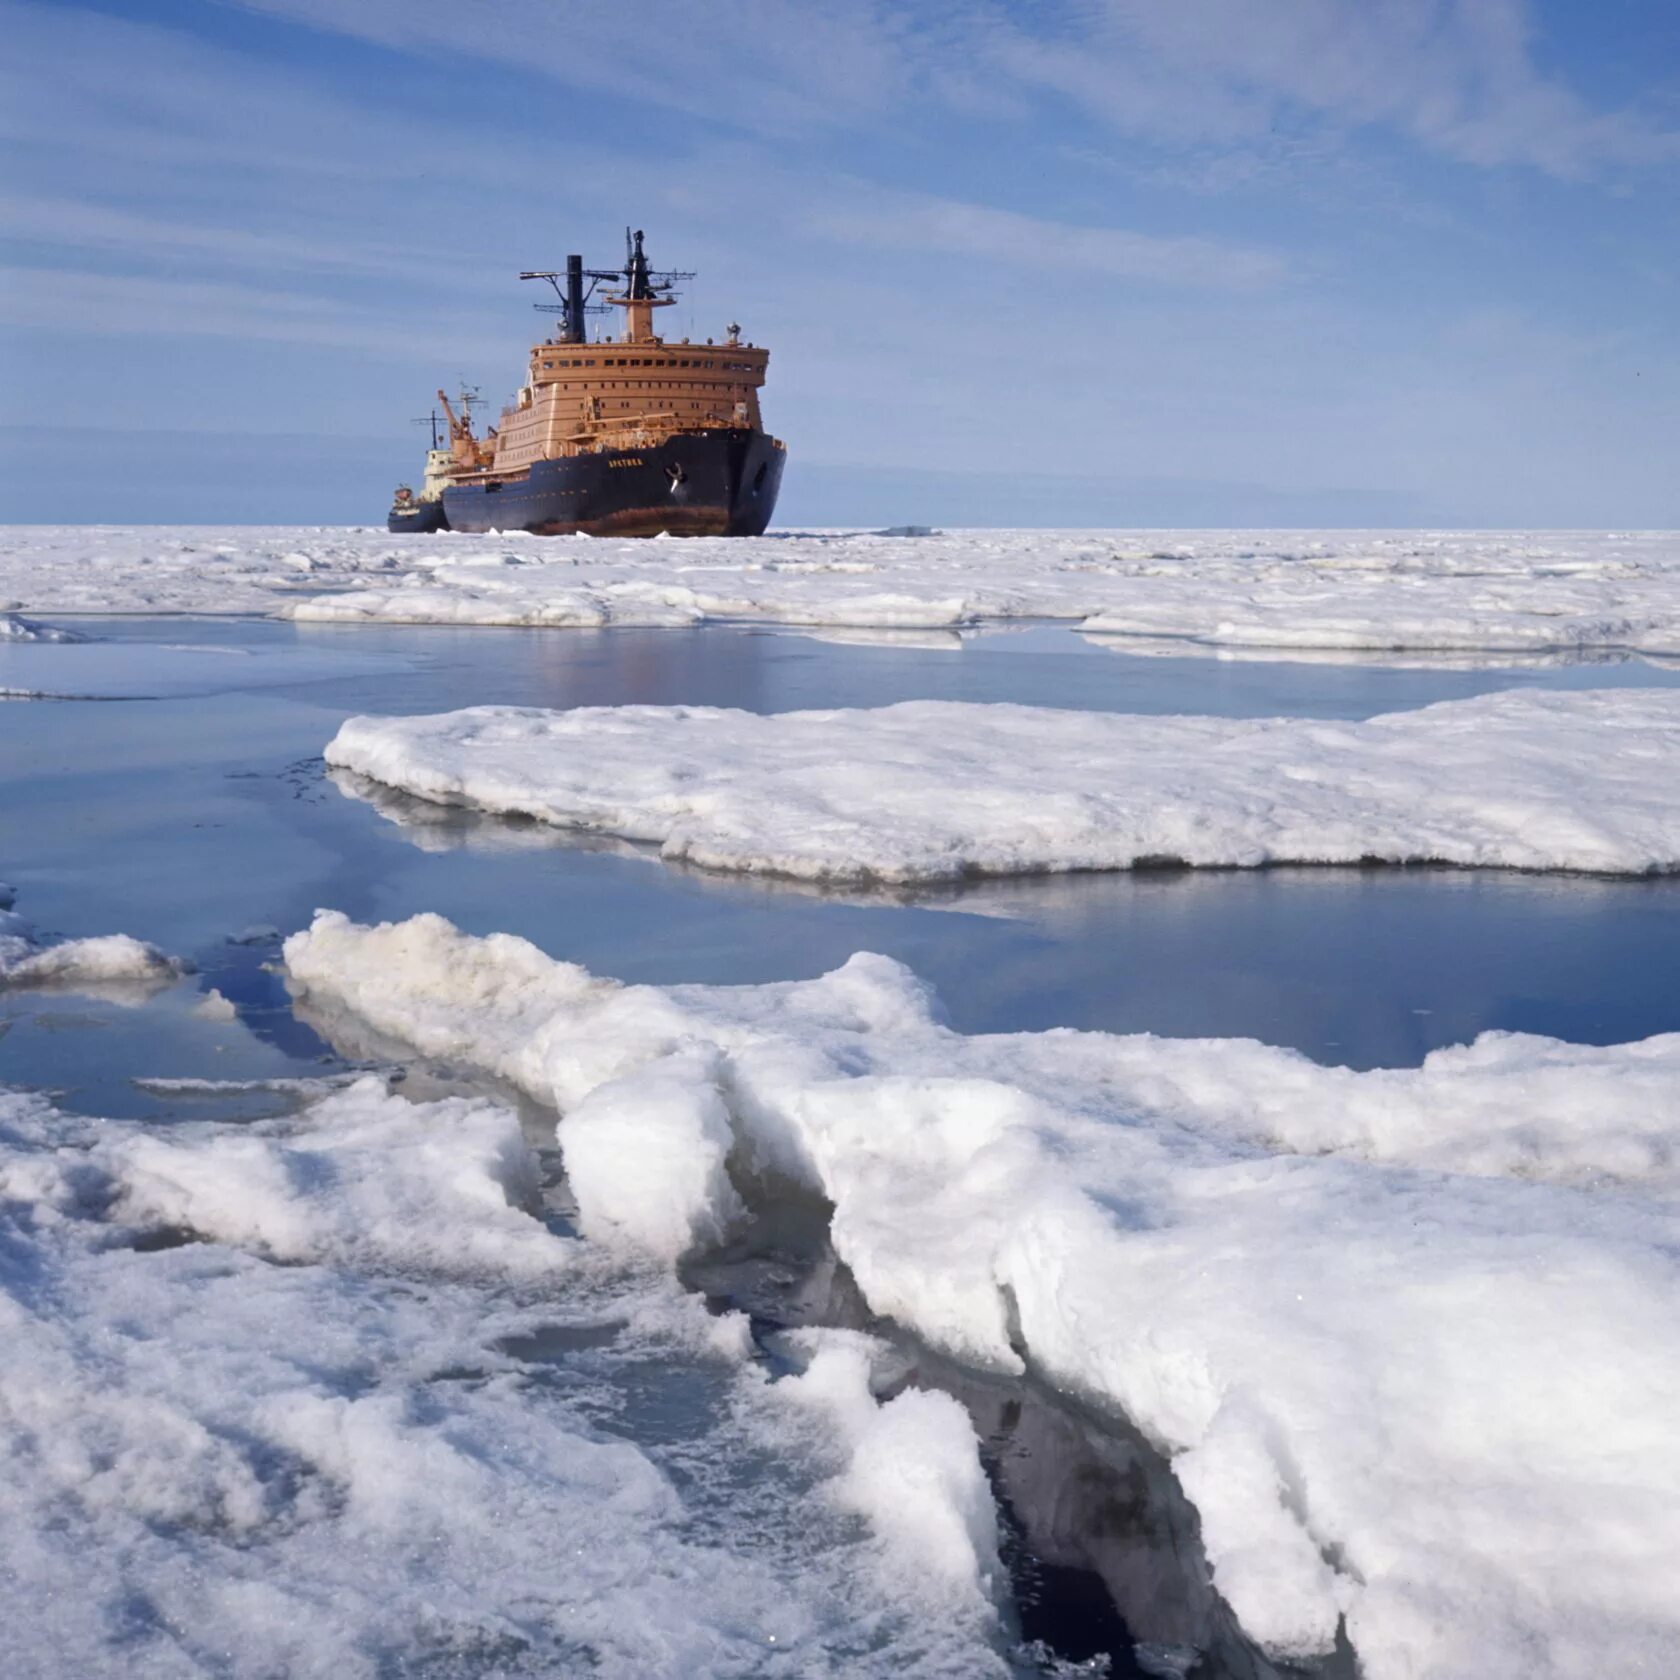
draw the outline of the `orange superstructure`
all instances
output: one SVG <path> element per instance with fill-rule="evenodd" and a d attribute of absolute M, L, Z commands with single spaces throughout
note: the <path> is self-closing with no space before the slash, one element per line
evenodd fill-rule
<path fill-rule="evenodd" d="M 533 532 L 756 534 L 764 529 L 774 505 L 786 449 L 763 430 L 759 394 L 766 377 L 768 350 L 741 340 L 739 325 L 730 324 L 722 341 L 669 340 L 654 332 L 658 311 L 673 304 L 675 284 L 689 275 L 653 272 L 644 253 L 642 233 L 628 233 L 623 270 L 585 270 L 575 255 L 561 271 L 529 271 L 520 278 L 547 280 L 559 296 L 560 331 L 531 348 L 523 383 L 495 426 L 479 439 L 465 410 L 458 417 L 442 391 L 438 395 L 448 421 L 449 458 L 440 495 L 450 529 L 521 529 Z M 623 336 L 588 342 L 586 314 L 605 305 L 624 310 Z M 407 505 L 392 514 L 392 528 L 413 529 Z M 596 284 L 611 283 L 600 307 L 589 303 Z"/>
<path fill-rule="evenodd" d="M 732 338 L 721 344 L 666 341 L 649 333 L 646 337 L 590 344 L 548 339 L 532 348 L 526 380 L 512 406 L 503 410 L 494 441 L 493 471 L 517 470 L 543 458 L 577 452 L 627 430 L 650 433 L 718 426 L 762 428 L 758 391 L 765 381 L 768 351 Z"/>

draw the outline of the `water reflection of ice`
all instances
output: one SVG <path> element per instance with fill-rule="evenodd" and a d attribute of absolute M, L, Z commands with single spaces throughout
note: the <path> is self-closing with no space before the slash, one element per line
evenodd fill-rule
<path fill-rule="evenodd" d="M 65 643 L 0 640 L 0 697 L 25 699 L 104 700 L 179 698 L 392 673 L 405 669 L 408 662 L 373 648 L 276 646 L 253 645 L 231 638 L 224 644 L 205 642 L 162 643 L 89 639 Z"/>
<path fill-rule="evenodd" d="M 236 1011 L 205 1013 L 200 980 L 188 979 L 137 996 L 54 991 L 0 994 L 0 1035 L 5 1037 L 5 1078 L 12 1084 L 52 1092 L 61 1105 L 80 1113 L 139 1119 L 174 1119 L 185 1098 L 195 1119 L 243 1119 L 290 1110 L 307 1090 L 345 1070 L 323 1041 L 286 1012 L 286 1032 L 269 1031 L 265 1012 L 245 1019 Z"/>
<path fill-rule="evenodd" d="M 1580 646 L 1518 650 L 1345 648 L 1255 644 L 1241 645 L 1209 642 L 1191 637 L 1147 636 L 1115 631 L 1080 630 L 1083 640 L 1113 654 L 1149 658 L 1208 658 L 1222 664 L 1290 664 L 1409 671 L 1440 671 L 1447 672 L 1564 670 L 1569 668 L 1630 666 L 1657 671 L 1680 671 L 1680 656 L 1605 646 Z"/>

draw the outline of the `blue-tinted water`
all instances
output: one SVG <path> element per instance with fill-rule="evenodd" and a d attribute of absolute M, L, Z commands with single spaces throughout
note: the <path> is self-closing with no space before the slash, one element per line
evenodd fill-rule
<path fill-rule="evenodd" d="M 941 697 L 1133 710 L 1358 717 L 1519 684 L 1675 683 L 1678 674 L 1635 662 L 1528 670 L 1426 670 L 1130 656 L 1051 627 L 931 647 L 861 647 L 741 630 L 579 632 L 323 627 L 170 621 L 83 623 L 123 642 L 240 646 L 267 655 L 261 685 L 175 699 L 11 703 L 0 710 L 4 782 L 0 874 L 19 888 L 18 910 L 56 934 L 132 932 L 196 962 L 196 980 L 143 1005 L 38 994 L 0 995 L 0 1077 L 52 1086 L 103 1112 L 150 1113 L 157 1104 L 128 1086 L 129 1075 L 269 1075 L 310 1070 L 328 1049 L 289 1012 L 272 937 L 304 925 L 317 905 L 376 920 L 436 909 L 471 931 L 514 930 L 553 953 L 630 980 L 739 982 L 815 975 L 863 948 L 895 955 L 937 984 L 954 1025 L 973 1031 L 1072 1026 L 1186 1035 L 1250 1035 L 1348 1065 L 1406 1064 L 1493 1026 L 1607 1043 L 1680 1027 L 1680 882 L 1395 869 L 1153 873 L 1040 879 L 896 901 L 837 898 L 790 886 L 674 870 L 635 850 L 423 806 L 348 797 L 323 776 L 318 753 L 348 713 L 434 711 L 469 704 L 713 703 L 769 710 Z M 238 1022 L 209 1020 L 192 1006 L 212 987 L 237 1006 Z M 312 681 L 276 681 L 272 662 L 295 659 Z"/>

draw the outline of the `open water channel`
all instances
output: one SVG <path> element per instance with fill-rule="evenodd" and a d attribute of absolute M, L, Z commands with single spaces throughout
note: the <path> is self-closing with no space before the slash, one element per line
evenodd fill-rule
<path fill-rule="evenodd" d="M 863 949 L 894 955 L 935 984 L 954 1027 L 971 1032 L 1068 1026 L 1177 1035 L 1250 1036 L 1348 1066 L 1413 1065 L 1432 1049 L 1499 1027 L 1605 1044 L 1680 1028 L 1680 882 L 1397 868 L 1163 872 L 1043 879 L 876 897 L 673 869 L 637 848 L 343 789 L 326 775 L 319 752 L 347 714 L 434 712 L 472 704 L 706 703 L 769 711 L 930 698 L 1018 702 L 1123 712 L 1358 718 L 1517 685 L 1675 684 L 1680 673 L 1637 661 L 1527 668 L 1410 668 L 1126 653 L 1055 626 L 886 646 L 742 629 L 601 632 L 296 626 L 264 621 L 82 620 L 94 648 L 0 650 L 0 687 L 105 696 L 0 704 L 0 875 L 17 889 L 17 910 L 52 935 L 129 932 L 195 964 L 191 978 L 145 997 L 0 991 L 0 1081 L 45 1089 L 73 1110 L 157 1121 L 255 1116 L 284 1100 L 271 1089 L 184 1095 L 153 1080 L 264 1081 L 335 1071 L 379 1052 L 347 1026 L 295 1014 L 277 967 L 278 941 L 326 905 L 368 922 L 436 910 L 470 932 L 511 931 L 598 972 L 640 982 L 747 982 L 815 976 Z M 912 1349 L 916 1379 L 956 1392 L 974 1417 L 1004 1509 L 1019 1631 L 1067 1664 L 1108 1656 L 1114 1673 L 1249 1677 L 1277 1673 L 1245 1646 L 1207 1586 L 1193 1519 L 1160 1459 L 1113 1420 L 1089 1418 L 1030 1383 L 984 1382 Z M 867 1323 L 868 1316 L 824 1243 L 821 1209 L 767 1208 L 736 1248 L 692 1268 L 686 1280 L 713 1301 L 749 1311 L 768 1358 L 788 1325 Z M 663 1373 L 614 1423 L 649 1440 L 684 1415 L 680 1373 Z M 567 1338 L 518 1350 L 537 1372 L 610 1360 L 611 1349 Z M 462 1072 L 414 1066 L 411 1078 L 445 1085 Z M 556 1178 L 552 1217 L 564 1221 L 564 1185 Z M 203 1010 L 212 989 L 234 1008 Z M 1343 1657 L 1314 1672 L 1350 1672 Z"/>

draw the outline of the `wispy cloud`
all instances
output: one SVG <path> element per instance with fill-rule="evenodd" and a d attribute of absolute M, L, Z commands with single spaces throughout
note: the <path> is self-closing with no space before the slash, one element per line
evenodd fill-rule
<path fill-rule="evenodd" d="M 1127 133 L 1189 141 L 1241 141 L 1292 121 L 1324 119 L 1348 129 L 1371 127 L 1398 132 L 1441 155 L 1474 165 L 1528 165 L 1565 178 L 1680 160 L 1680 133 L 1634 111 L 1595 111 L 1583 96 L 1537 67 L 1528 0 L 1279 0 L 1263 6 L 1248 0 L 1104 0 L 1039 12 L 1032 28 L 1002 23 L 989 35 L 988 50 L 1001 72 L 1072 98 L 1102 122 Z"/>
<path fill-rule="evenodd" d="M 1394 132 L 1443 157 L 1478 166 L 1522 165 L 1571 179 L 1680 161 L 1680 131 L 1636 110 L 1599 109 L 1536 61 L 1531 0 L 1070 0 L 1011 9 L 993 0 L 748 0 L 723 12 L 678 0 L 643 0 L 631 9 L 556 7 L 547 0 L 501 0 L 491 9 L 452 0 L 223 0 L 229 3 L 412 52 L 451 52 L 504 62 L 566 83 L 683 112 L 725 128 L 763 134 L 805 133 L 911 115 L 926 100 L 958 113 L 1020 120 L 1030 115 L 1034 93 L 1074 102 L 1102 124 L 1126 134 L 1169 144 L 1243 144 L 1285 123 L 1316 122 Z"/>
<path fill-rule="evenodd" d="M 0 197 L 0 237 L 85 252 L 104 251 L 155 262 L 201 260 L 232 268 L 336 276 L 440 276 L 440 257 L 434 249 L 404 245 L 350 229 L 331 239 L 299 233 L 276 233 L 134 212 L 84 199 L 13 196 Z M 457 284 L 483 286 L 483 265 L 457 259 L 445 261 L 441 272 Z"/>
<path fill-rule="evenodd" d="M 638 0 L 632 7 L 556 5 L 549 0 L 500 0 L 493 6 L 464 6 L 440 0 L 223 0 L 230 4 L 409 52 L 466 54 L 554 78 L 572 86 L 638 100 L 712 121 L 721 128 L 776 135 L 832 126 L 899 107 L 925 71 L 927 47 L 945 37 L 962 12 L 935 2 L 916 10 L 859 0 L 742 0 L 727 8 L 698 7 L 687 0 Z"/>
<path fill-rule="evenodd" d="M 959 255 L 1041 270 L 1063 299 L 1074 299 L 1095 280 L 1117 278 L 1200 288 L 1246 290 L 1282 280 L 1289 266 L 1280 254 L 1255 247 L 1198 237 L 1161 237 L 1113 227 L 1085 226 L 930 196 L 860 191 L 850 199 L 809 208 L 802 217 L 805 228 L 823 237 L 861 246 Z"/>
<path fill-rule="evenodd" d="M 172 9 L 175 24 L 1 0 L 0 138 L 13 140 L 0 226 L 13 249 L 0 291 L 16 403 L 69 425 L 86 414 L 188 415 L 204 426 L 405 430 L 419 393 L 458 370 L 498 394 L 546 323 L 512 275 L 579 249 L 607 261 L 626 217 L 645 223 L 658 260 L 701 270 L 671 329 L 708 335 L 736 314 L 775 352 L 769 414 L 799 456 L 979 470 L 1193 473 L 1298 486 L 1339 480 L 1503 495 L 1511 507 L 1543 479 L 1608 512 L 1621 490 L 1672 484 L 1674 239 L 1659 202 L 1671 139 L 1657 121 L 1593 104 L 1510 0 L 1044 0 L 1031 6 L 982 0 L 748 0 L 728 8 L 655 0 L 618 12 L 555 1 L 246 0 L 279 22 Z M 1625 189 L 1536 192 L 1514 165 Z M 459 87 L 454 110 L 423 109 L 414 86 Z M 347 34 L 448 64 L 382 59 Z M 1633 336 L 1611 343 L 1592 336 L 1606 318 Z"/>
<path fill-rule="evenodd" d="M 81 334 L 235 339 L 316 346 L 413 361 L 417 352 L 414 331 L 395 324 L 386 313 L 310 294 L 221 281 L 110 275 L 57 267 L 0 267 L 0 324 L 36 329 L 66 329 Z M 432 358 L 488 361 L 507 347 L 467 319 L 434 323 L 425 345 Z"/>

